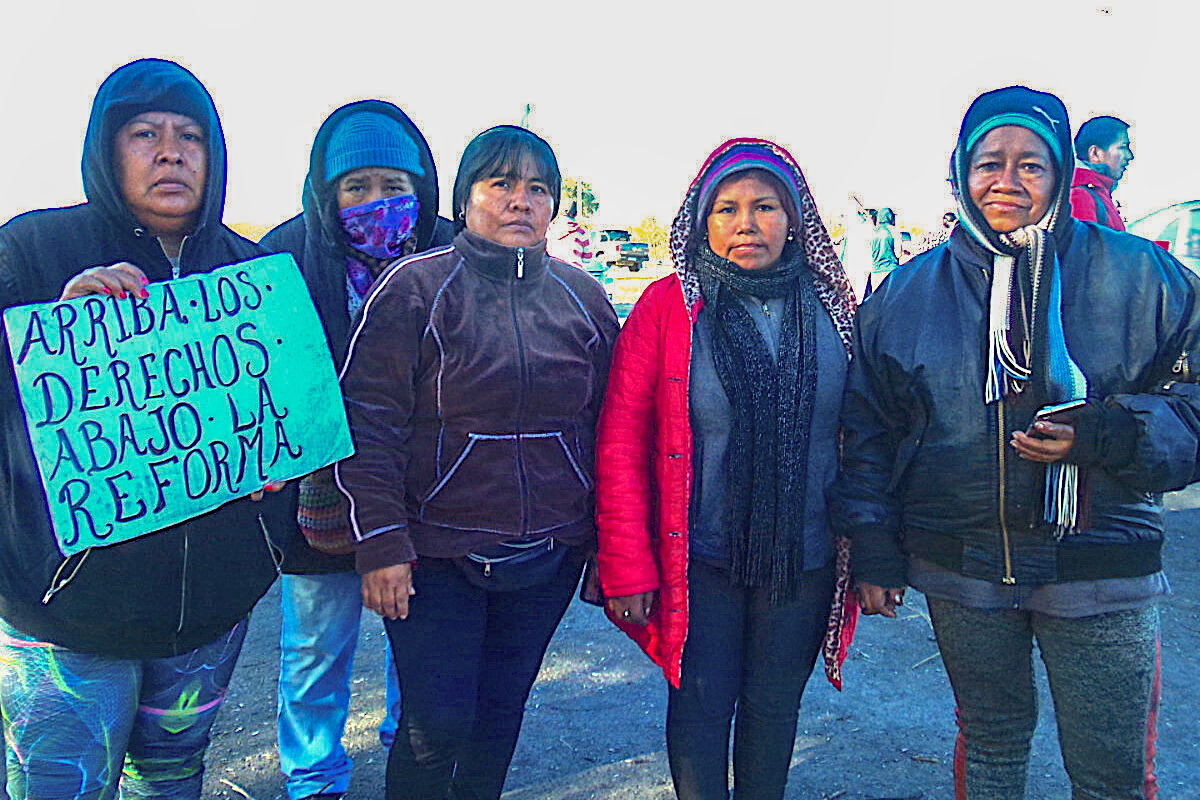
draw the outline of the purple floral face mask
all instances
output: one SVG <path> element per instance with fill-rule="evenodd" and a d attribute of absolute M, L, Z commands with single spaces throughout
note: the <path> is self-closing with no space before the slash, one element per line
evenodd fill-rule
<path fill-rule="evenodd" d="M 342 226 L 352 247 L 365 255 L 378 260 L 389 261 L 402 256 L 404 243 L 413 235 L 419 214 L 419 202 L 416 194 L 405 194 L 386 198 L 341 210 L 340 214 Z"/>

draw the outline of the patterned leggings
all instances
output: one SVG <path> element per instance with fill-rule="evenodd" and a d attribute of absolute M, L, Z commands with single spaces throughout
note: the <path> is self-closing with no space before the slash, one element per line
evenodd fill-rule
<path fill-rule="evenodd" d="M 82 653 L 32 639 L 0 619 L 0 704 L 7 755 L 8 795 L 13 800 L 54 800 L 69 798 L 109 800 L 120 786 L 122 797 L 200 798 L 208 734 L 230 680 L 247 628 L 246 619 L 213 642 L 179 656 L 156 659 L 118 659 Z"/>

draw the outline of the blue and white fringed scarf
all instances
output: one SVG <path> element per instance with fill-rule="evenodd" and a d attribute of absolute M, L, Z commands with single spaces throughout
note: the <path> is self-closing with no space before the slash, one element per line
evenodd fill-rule
<path fill-rule="evenodd" d="M 1087 398 L 1087 382 L 1068 350 L 1063 328 L 1061 273 L 1054 242 L 1070 223 L 1069 193 L 1072 170 L 1071 126 L 1066 108 L 1058 97 L 1021 86 L 1009 86 L 979 95 L 965 114 L 951 164 L 951 177 L 958 200 L 960 224 L 965 233 L 992 253 L 993 271 L 989 305 L 988 366 L 983 392 L 985 405 L 1003 402 L 1006 397 L 1024 393 L 1038 402 L 1054 405 Z M 1043 218 L 1036 224 L 1004 234 L 992 229 L 970 194 L 970 153 L 991 130 L 1014 125 L 1024 127 L 1047 143 L 1055 168 L 1055 186 Z M 1058 463 L 1046 467 L 1045 521 L 1055 526 L 1055 533 L 1060 537 L 1088 527 L 1086 476 L 1074 465 Z"/>
<path fill-rule="evenodd" d="M 984 404 L 1002 401 L 1006 395 L 1021 393 L 1031 380 L 1036 382 L 1050 404 L 1086 399 L 1088 382 L 1068 351 L 1061 313 L 1062 286 L 1058 259 L 1047 232 L 1037 225 L 1031 225 L 1000 237 L 1005 243 L 1022 250 L 1021 260 L 1027 259 L 1032 285 L 1028 332 L 1014 329 L 1014 305 L 1020 301 L 1018 257 L 995 252 L 990 297 L 988 343 L 989 349 L 988 370 L 984 391 Z M 1076 532 L 1084 521 L 1082 498 L 1086 490 L 1078 465 L 1059 462 L 1047 465 L 1044 504 L 1046 522 L 1053 524 L 1057 538 Z"/>

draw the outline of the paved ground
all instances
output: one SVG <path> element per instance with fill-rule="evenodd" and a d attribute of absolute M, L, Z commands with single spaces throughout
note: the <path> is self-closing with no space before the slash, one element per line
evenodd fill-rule
<path fill-rule="evenodd" d="M 949 800 L 954 730 L 951 697 L 920 596 L 913 593 L 901 620 L 863 619 L 847 668 L 846 690 L 838 694 L 819 676 L 812 679 L 802 709 L 787 797 L 848 800 L 886 798 Z M 665 685 L 659 672 L 592 607 L 575 602 L 555 638 L 530 702 L 521 739 L 507 785 L 506 800 L 658 799 L 671 797 L 663 740 Z M 1200 488 L 1169 496 L 1168 570 L 1175 592 L 1163 606 L 1164 700 L 1160 726 L 1159 770 L 1164 798 L 1200 798 L 1200 666 L 1200 537 Z M 283 798 L 283 779 L 278 772 L 273 715 L 277 670 L 278 594 L 276 589 L 260 604 L 210 751 L 205 798 Z M 382 798 L 385 759 L 374 730 L 382 710 L 382 625 L 365 617 L 347 742 L 357 765 L 351 798 Z M 1055 737 L 1052 707 L 1044 693 L 1030 782 L 1030 797 L 1044 800 L 1069 797 Z"/>

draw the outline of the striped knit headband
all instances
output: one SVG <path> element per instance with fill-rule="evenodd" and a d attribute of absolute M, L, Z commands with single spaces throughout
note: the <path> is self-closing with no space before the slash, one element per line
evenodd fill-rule
<path fill-rule="evenodd" d="M 704 177 L 698 198 L 695 223 L 698 229 L 704 225 L 717 188 L 723 180 L 735 174 L 751 170 L 764 170 L 776 177 L 789 195 L 790 205 L 796 214 L 800 214 L 801 202 L 793 171 L 783 160 L 764 147 L 752 145 L 739 145 L 733 147 L 714 162 Z M 798 220 L 792 220 L 793 224 L 798 224 Z"/>

